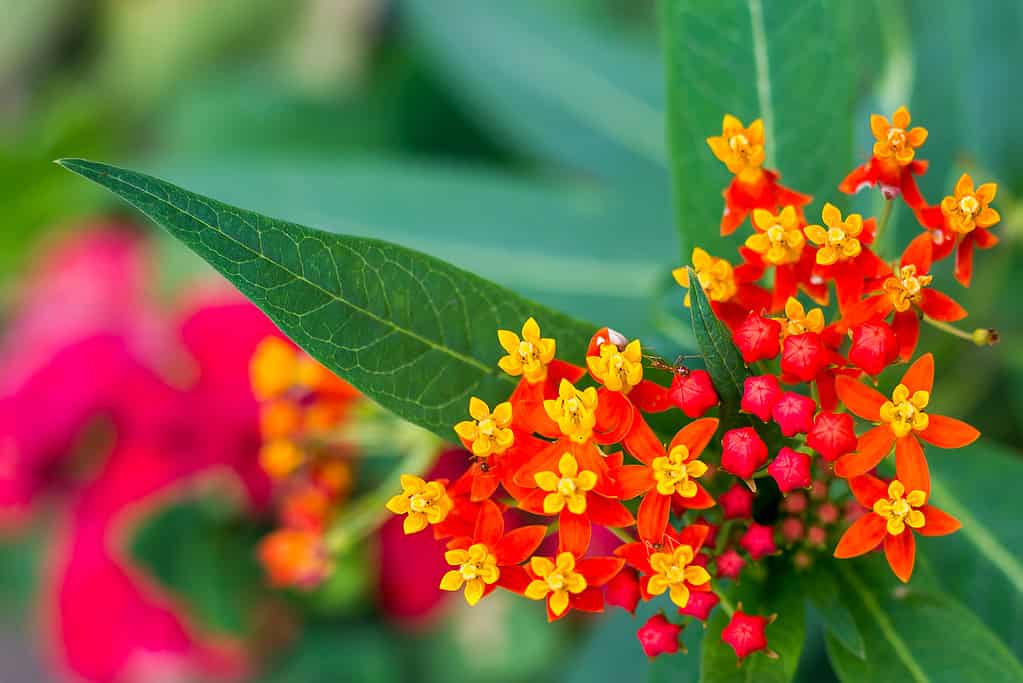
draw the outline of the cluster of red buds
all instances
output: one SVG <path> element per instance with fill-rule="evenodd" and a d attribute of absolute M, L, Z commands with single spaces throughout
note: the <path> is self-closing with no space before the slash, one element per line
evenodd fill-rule
<path fill-rule="evenodd" d="M 707 360 L 710 372 L 645 354 L 640 342 L 607 328 L 596 331 L 581 365 L 556 359 L 556 344 L 531 317 L 518 332 L 499 330 L 500 368 L 520 381 L 508 400 L 492 407 L 475 396 L 454 432 L 471 455 L 469 471 L 452 483 L 408 477 L 387 507 L 406 518 L 410 534 L 428 527 L 449 545 L 443 590 L 462 590 L 471 605 L 499 587 L 545 603 L 549 620 L 559 619 L 573 610 L 600 611 L 609 603 L 633 612 L 639 601 L 666 595 L 679 616 L 655 615 L 637 633 L 648 655 L 677 652 L 683 627 L 688 620 L 706 621 L 719 606 L 730 618 L 718 637 L 732 647 L 740 661 L 756 651 L 774 657 L 768 646 L 769 624 L 786 616 L 748 613 L 730 603 L 728 585 L 773 556 L 784 556 L 800 570 L 811 566 L 822 551 L 844 559 L 882 548 L 896 576 L 907 582 L 913 570 L 916 534 L 935 536 L 955 532 L 960 523 L 929 504 L 930 478 L 923 444 L 953 449 L 972 443 L 980 433 L 959 420 L 927 412 L 935 366 L 930 353 L 914 358 L 923 321 L 982 345 L 994 342 L 989 331 L 965 332 L 949 325 L 967 314 L 954 300 L 932 287 L 932 264 L 955 253 L 955 276 L 968 285 L 974 247 L 994 246 L 994 184 L 975 185 L 965 174 L 950 197 L 933 206 L 925 201 L 914 181 L 928 166 L 915 157 L 927 131 L 911 127 L 904 107 L 891 120 L 873 116 L 870 125 L 877 139 L 870 161 L 840 183 L 845 192 L 878 186 L 887 203 L 880 222 L 824 204 L 820 224 L 812 224 L 803 213 L 811 198 L 781 186 L 779 173 L 764 168 L 764 134 L 760 120 L 747 127 L 730 115 L 724 118 L 722 134 L 707 140 L 712 151 L 735 176 L 725 192 L 721 234 L 734 234 L 749 218 L 752 230 L 739 248 L 738 265 L 694 248 L 691 266 L 674 271 L 679 283 L 689 289 L 684 305 L 710 309 L 730 333 L 744 375 L 731 390 Z M 900 196 L 924 228 L 894 264 L 874 254 L 873 247 Z M 689 419 L 662 436 L 645 417 L 677 408 Z M 590 541 L 596 527 L 622 539 L 612 554 L 593 553 Z M 874 388 L 882 370 L 909 362 L 901 380 L 883 393 Z M 539 552 L 543 538 L 557 533 L 557 551 Z M 654 381 L 668 369 L 671 383 Z M 510 507 L 526 513 L 505 517 Z"/>

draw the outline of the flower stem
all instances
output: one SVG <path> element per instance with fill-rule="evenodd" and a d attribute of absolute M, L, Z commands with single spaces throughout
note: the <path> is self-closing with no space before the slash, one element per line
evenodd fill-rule
<path fill-rule="evenodd" d="M 951 335 L 965 340 L 979 346 L 989 346 L 997 343 L 999 337 L 996 330 L 980 328 L 970 331 L 963 330 L 943 321 L 936 320 L 924 314 L 923 321 L 936 328 Z"/>
<path fill-rule="evenodd" d="M 720 604 L 722 608 L 729 617 L 733 616 L 735 609 L 734 605 L 731 602 L 723 593 L 718 593 L 720 600 Z"/>
<path fill-rule="evenodd" d="M 885 204 L 880 217 L 875 235 L 875 242 L 879 242 L 880 238 L 890 221 L 893 211 L 895 203 L 893 199 L 885 200 Z"/>

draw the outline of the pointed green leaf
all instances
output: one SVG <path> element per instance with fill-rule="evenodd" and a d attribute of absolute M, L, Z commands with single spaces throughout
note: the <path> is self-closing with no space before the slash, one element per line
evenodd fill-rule
<path fill-rule="evenodd" d="M 832 636 L 851 653 L 861 658 L 865 655 L 863 640 L 851 612 L 842 602 L 839 584 L 835 572 L 834 561 L 829 558 L 822 558 L 811 571 L 801 575 L 800 579 L 805 595 L 819 615 L 828 634 Z"/>
<path fill-rule="evenodd" d="M 795 675 L 806 636 L 804 600 L 799 588 L 799 582 L 790 566 L 775 563 L 771 566 L 767 580 L 758 582 L 749 577 L 733 588 L 730 597 L 733 603 L 743 602 L 746 612 L 763 616 L 777 613 L 777 618 L 766 630 L 769 648 L 779 655 L 775 660 L 760 652 L 752 654 L 738 666 L 735 651 L 721 639 L 721 633 L 729 620 L 723 609 L 716 609 L 708 622 L 702 650 L 701 683 L 788 683 Z"/>
<path fill-rule="evenodd" d="M 707 137 L 720 134 L 723 114 L 731 113 L 747 124 L 759 117 L 765 124 L 767 166 L 782 172 L 785 185 L 814 195 L 817 205 L 838 199 L 837 184 L 852 167 L 852 143 L 854 98 L 858 85 L 853 66 L 857 3 L 830 0 L 660 0 L 661 36 L 666 65 L 669 141 L 677 222 L 686 252 L 694 245 L 710 245 L 716 239 L 722 208 L 721 191 L 732 178 L 703 142 Z"/>
<path fill-rule="evenodd" d="M 1023 681 L 1023 668 L 1003 644 L 974 614 L 951 598 L 937 591 L 900 584 L 892 576 L 882 557 L 875 556 L 837 563 L 845 603 L 853 614 L 864 640 L 866 656 L 862 659 L 855 656 L 829 634 L 828 651 L 833 667 L 841 680 L 851 683 L 865 681 L 876 683 L 960 683 L 964 681 L 996 681 L 1009 683 Z"/>
<path fill-rule="evenodd" d="M 732 341 L 730 333 L 724 325 L 716 316 L 695 272 L 690 269 L 689 276 L 691 285 L 689 289 L 691 318 L 694 336 L 707 368 L 723 405 L 722 414 L 737 413 L 743 391 L 743 384 L 749 374 L 740 353 Z"/>
<path fill-rule="evenodd" d="M 68 158 L 58 163 L 121 196 L 198 253 L 239 288 L 303 349 L 363 392 L 397 414 L 450 440 L 453 424 L 464 418 L 469 397 L 476 395 L 491 403 L 506 399 L 516 382 L 495 367 L 502 352 L 496 341 L 497 328 L 517 329 L 531 315 L 537 318 L 545 335 L 556 337 L 562 357 L 582 359 L 592 327 L 545 308 L 481 278 L 425 254 L 382 241 L 328 233 L 263 216 L 218 202 L 149 176 L 95 162 Z"/>

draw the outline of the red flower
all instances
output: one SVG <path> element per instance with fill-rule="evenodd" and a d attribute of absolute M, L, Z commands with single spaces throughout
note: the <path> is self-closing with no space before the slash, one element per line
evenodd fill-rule
<path fill-rule="evenodd" d="M 676 532 L 669 527 L 665 531 L 663 543 L 655 544 L 643 541 L 626 544 L 616 549 L 615 554 L 624 559 L 643 574 L 640 581 L 640 586 L 644 599 L 667 592 L 673 603 L 685 608 L 693 591 L 710 591 L 710 576 L 698 560 L 699 552 L 706 540 L 708 528 L 694 523 Z"/>
<path fill-rule="evenodd" d="M 805 333 L 786 337 L 783 343 L 780 367 L 784 375 L 794 378 L 800 382 L 810 383 L 829 365 L 829 352 L 821 339 L 821 335 L 816 332 Z"/>
<path fill-rule="evenodd" d="M 641 597 L 638 573 L 634 569 L 626 567 L 605 585 L 605 601 L 609 604 L 619 606 L 631 613 L 635 613 L 636 607 Z"/>
<path fill-rule="evenodd" d="M 733 342 L 739 350 L 745 363 L 751 364 L 761 360 L 776 358 L 780 352 L 781 323 L 776 319 L 764 317 L 755 311 L 751 311 L 742 323 L 733 330 L 732 337 Z"/>
<path fill-rule="evenodd" d="M 777 654 L 767 650 L 768 644 L 765 632 L 767 626 L 773 622 L 775 617 L 764 617 L 743 613 L 740 608 L 733 614 L 728 624 L 722 632 L 722 640 L 732 647 L 740 661 L 754 652 L 763 650 L 769 657 L 777 658 Z"/>
<path fill-rule="evenodd" d="M 894 445 L 896 449 L 896 469 L 898 478 L 904 481 L 929 481 L 928 469 L 920 439 L 942 448 L 958 448 L 968 445 L 979 437 L 979 431 L 967 424 L 953 418 L 923 412 L 929 402 L 934 376 L 934 363 L 932 354 L 924 354 L 907 369 L 890 400 L 874 389 L 848 377 L 839 377 L 836 386 L 840 399 L 851 412 L 865 420 L 879 424 L 859 437 L 857 452 L 842 457 L 835 464 L 835 473 L 842 477 L 849 478 L 863 474 L 872 469 L 888 455 Z"/>
<path fill-rule="evenodd" d="M 774 529 L 770 526 L 752 523 L 740 539 L 739 545 L 750 554 L 751 558 L 755 561 L 760 560 L 769 555 L 776 553 L 778 550 L 774 540 Z"/>
<path fill-rule="evenodd" d="M 672 623 L 667 620 L 662 612 L 650 617 L 644 625 L 637 630 L 637 637 L 645 654 L 652 659 L 662 654 L 675 654 L 679 649 L 679 641 L 683 627 Z"/>
<path fill-rule="evenodd" d="M 765 422 L 771 419 L 772 411 L 776 403 L 781 399 L 783 392 L 776 377 L 772 375 L 748 376 L 744 381 L 744 390 L 740 405 L 740 410 L 753 414 Z"/>
<path fill-rule="evenodd" d="M 982 249 L 992 248 L 1000 240 L 988 230 L 1000 221 L 1000 215 L 988 205 L 995 197 L 997 186 L 993 183 L 983 184 L 975 189 L 971 176 L 963 173 L 955 187 L 953 195 L 946 196 L 938 206 L 923 208 L 917 213 L 921 223 L 932 231 L 936 260 L 946 257 L 957 246 L 954 275 L 961 284 L 968 287 L 972 278 L 974 245 Z"/>
<path fill-rule="evenodd" d="M 852 341 L 848 356 L 849 360 L 869 375 L 876 376 L 898 358 L 899 352 L 898 341 L 894 332 L 889 325 L 881 321 L 869 321 L 856 325 L 851 329 Z"/>
<path fill-rule="evenodd" d="M 813 422 L 813 416 L 816 409 L 816 404 L 812 398 L 793 392 L 786 391 L 774 404 L 771 414 L 774 421 L 780 428 L 783 435 L 789 437 L 802 433 L 806 433 L 811 429 Z"/>
<path fill-rule="evenodd" d="M 729 549 L 718 556 L 715 562 L 717 569 L 717 577 L 737 580 L 746 563 L 745 559 L 734 549 Z"/>
<path fill-rule="evenodd" d="M 788 447 L 783 447 L 768 467 L 768 472 L 777 483 L 782 493 L 787 493 L 796 489 L 809 487 L 811 483 L 811 459 L 807 454 L 798 452 Z"/>
<path fill-rule="evenodd" d="M 911 478 L 894 480 L 887 484 L 874 476 L 865 475 L 849 479 L 850 488 L 859 503 L 871 511 L 853 523 L 841 538 L 833 554 L 839 558 L 854 557 L 872 551 L 883 543 L 886 557 L 894 573 L 905 583 L 911 578 L 915 559 L 915 542 L 913 532 L 928 536 L 947 535 L 959 529 L 960 523 L 949 515 L 927 504 L 929 493 L 929 482 L 917 472 Z"/>
<path fill-rule="evenodd" d="M 847 413 L 820 412 L 815 419 L 813 427 L 807 435 L 807 444 L 829 462 L 854 451 L 857 445 L 857 439 L 854 429 L 854 421 L 851 415 Z"/>
<path fill-rule="evenodd" d="M 719 604 L 720 599 L 716 593 L 712 591 L 704 592 L 691 592 L 689 601 L 685 607 L 680 607 L 678 610 L 680 615 L 691 616 L 705 622 L 708 618 L 711 611 Z"/>
<path fill-rule="evenodd" d="M 718 426 L 717 418 L 704 418 L 695 421 L 679 430 L 669 445 L 667 454 L 651 459 L 640 458 L 644 464 L 623 466 L 615 471 L 614 475 L 619 482 L 621 498 L 628 500 L 645 493 L 637 514 L 637 529 L 642 539 L 655 543 L 660 541 L 666 529 L 673 499 L 683 508 L 694 509 L 705 509 L 714 505 L 714 500 L 696 480 L 706 474 L 707 466 L 698 458 L 713 436 Z"/>
<path fill-rule="evenodd" d="M 756 495 L 745 485 L 737 482 L 730 487 L 731 488 L 719 497 L 719 502 L 725 519 L 747 519 L 752 517 L 753 502 Z"/>
<path fill-rule="evenodd" d="M 717 405 L 720 400 L 709 375 L 706 370 L 686 370 L 682 372 L 676 372 L 668 395 L 673 404 L 680 408 L 688 418 L 701 418 L 709 409 Z"/>
<path fill-rule="evenodd" d="M 752 427 L 748 427 L 729 430 L 722 439 L 722 447 L 721 468 L 743 479 L 751 479 L 756 471 L 766 463 L 768 456 L 768 450 L 766 444 Z"/>

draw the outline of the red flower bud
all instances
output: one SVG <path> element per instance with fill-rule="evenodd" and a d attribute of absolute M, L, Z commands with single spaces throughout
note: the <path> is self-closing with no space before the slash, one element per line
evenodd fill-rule
<path fill-rule="evenodd" d="M 722 442 L 722 449 L 721 468 L 744 479 L 750 479 L 757 470 L 764 465 L 768 457 L 768 451 L 767 446 L 754 429 L 750 427 L 733 429 L 725 433 Z"/>
<path fill-rule="evenodd" d="M 688 602 L 685 607 L 679 608 L 679 614 L 687 616 L 691 616 L 701 621 L 706 621 L 710 613 L 721 600 L 714 591 L 691 591 Z"/>
<path fill-rule="evenodd" d="M 728 624 L 722 631 L 722 640 L 732 647 L 740 661 L 754 652 L 767 649 L 768 644 L 765 632 L 766 627 L 773 621 L 775 617 L 764 617 L 747 614 L 738 609 L 732 616 Z"/>
<path fill-rule="evenodd" d="M 793 335 L 786 338 L 783 345 L 780 366 L 784 374 L 795 378 L 802 382 L 810 382 L 828 365 L 829 359 L 828 353 L 818 333 L 808 332 L 803 334 Z"/>
<path fill-rule="evenodd" d="M 808 503 L 805 493 L 801 492 L 795 492 L 785 498 L 782 502 L 782 508 L 786 511 L 793 514 L 799 514 L 807 509 Z"/>
<path fill-rule="evenodd" d="M 787 493 L 792 490 L 809 487 L 811 483 L 811 459 L 807 454 L 796 451 L 788 447 L 782 447 L 777 455 L 768 467 L 768 473 L 777 483 L 782 493 Z"/>
<path fill-rule="evenodd" d="M 744 382 L 744 390 L 740 406 L 741 410 L 755 415 L 765 422 L 769 420 L 774 406 L 781 397 L 783 392 L 776 377 L 772 375 L 761 375 L 746 378 Z"/>
<path fill-rule="evenodd" d="M 805 525 L 801 519 L 794 517 L 789 517 L 784 519 L 781 525 L 781 532 L 784 539 L 789 543 L 794 543 L 803 538 L 805 531 Z"/>
<path fill-rule="evenodd" d="M 810 568 L 813 564 L 813 557 L 810 553 L 801 550 L 795 553 L 793 557 L 793 564 L 797 570 L 804 571 Z"/>
<path fill-rule="evenodd" d="M 702 416 L 711 408 L 719 403 L 719 397 L 713 385 L 709 374 L 704 370 L 694 370 L 686 373 L 676 373 L 668 393 L 670 400 L 690 418 L 697 418 Z"/>
<path fill-rule="evenodd" d="M 827 534 L 826 530 L 819 526 L 811 526 L 807 532 L 807 540 L 811 545 L 818 546 L 824 546 L 827 540 Z"/>
<path fill-rule="evenodd" d="M 658 614 L 649 618 L 647 622 L 637 630 L 637 636 L 646 655 L 652 659 L 659 655 L 676 653 L 679 649 L 679 640 L 683 627 L 669 622 L 663 614 Z"/>
<path fill-rule="evenodd" d="M 641 596 L 637 572 L 630 568 L 626 567 L 607 583 L 605 590 L 605 600 L 609 604 L 618 606 L 633 614 Z"/>
<path fill-rule="evenodd" d="M 701 516 L 695 520 L 695 524 L 706 526 L 708 530 L 704 543 L 705 547 L 714 547 L 720 527 L 717 525 L 711 524 L 705 517 Z"/>
<path fill-rule="evenodd" d="M 824 503 L 817 508 L 817 515 L 819 520 L 824 524 L 833 524 L 838 520 L 839 514 L 838 508 L 832 503 Z"/>
<path fill-rule="evenodd" d="M 813 424 L 813 416 L 816 409 L 816 403 L 812 398 L 793 392 L 784 392 L 780 399 L 776 402 L 772 410 L 772 418 L 780 427 L 783 435 L 790 437 L 796 434 L 809 432 Z"/>
<path fill-rule="evenodd" d="M 852 342 L 849 353 L 849 360 L 869 375 L 877 375 L 896 360 L 898 355 L 898 343 L 893 330 L 888 324 L 880 321 L 870 321 L 858 325 L 852 328 Z"/>
<path fill-rule="evenodd" d="M 748 487 L 741 483 L 735 483 L 730 489 L 718 498 L 718 502 L 722 509 L 723 515 L 725 519 L 742 519 L 751 518 L 754 498 L 754 494 Z"/>
<path fill-rule="evenodd" d="M 748 552 L 753 560 L 757 561 L 778 551 L 774 540 L 772 527 L 753 523 L 740 539 L 739 545 Z"/>
<path fill-rule="evenodd" d="M 852 416 L 846 413 L 821 412 L 815 419 L 813 426 L 807 435 L 807 444 L 822 456 L 826 461 L 831 462 L 842 456 L 852 452 L 856 449 L 858 441 L 854 431 L 854 422 Z"/>
<path fill-rule="evenodd" d="M 717 578 L 738 579 L 740 573 L 746 563 L 745 559 L 736 551 L 733 549 L 726 551 L 717 557 L 716 561 L 717 571 Z"/>
<path fill-rule="evenodd" d="M 828 495 L 828 485 L 822 481 L 818 480 L 813 482 L 810 494 L 812 499 L 817 501 L 826 499 Z"/>
<path fill-rule="evenodd" d="M 775 358 L 780 352 L 779 340 L 781 332 L 781 324 L 776 320 L 764 317 L 754 312 L 750 312 L 746 319 L 735 328 L 733 334 L 733 341 L 747 364 L 755 362 L 759 360 Z"/>

